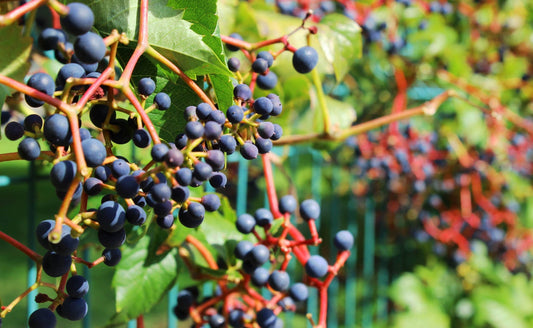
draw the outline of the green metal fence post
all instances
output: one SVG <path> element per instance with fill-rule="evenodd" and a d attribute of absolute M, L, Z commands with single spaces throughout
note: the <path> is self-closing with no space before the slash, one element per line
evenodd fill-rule
<path fill-rule="evenodd" d="M 364 227 L 364 243 L 363 272 L 363 276 L 366 283 L 365 290 L 365 302 L 362 315 L 362 328 L 370 328 L 373 324 L 373 289 L 374 273 L 375 238 L 375 209 L 373 197 L 367 197 L 365 204 Z"/>

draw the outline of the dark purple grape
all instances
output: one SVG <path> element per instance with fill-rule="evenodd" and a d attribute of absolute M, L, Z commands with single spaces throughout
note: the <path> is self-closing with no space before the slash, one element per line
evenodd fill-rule
<path fill-rule="evenodd" d="M 36 230 L 36 234 L 37 240 L 42 247 L 48 250 L 52 250 L 48 237 L 49 234 L 53 229 L 55 225 L 55 220 L 44 220 L 37 225 Z"/>
<path fill-rule="evenodd" d="M 184 160 L 184 157 L 181 151 L 174 147 L 169 150 L 165 161 L 169 167 L 176 167 L 181 166 Z"/>
<path fill-rule="evenodd" d="M 209 181 L 212 187 L 216 189 L 225 187 L 227 183 L 227 178 L 225 174 L 220 172 L 214 172 L 210 178 Z"/>
<path fill-rule="evenodd" d="M 86 63 L 80 60 L 76 55 L 77 54 L 73 54 L 71 60 L 71 62 L 75 63 L 83 67 L 85 71 L 86 75 L 85 77 L 88 78 L 97 78 L 102 74 L 94 71 L 98 70 L 99 62 L 90 63 Z M 97 75 L 93 74 L 96 73 Z"/>
<path fill-rule="evenodd" d="M 265 75 L 260 75 L 258 76 L 256 81 L 258 87 L 264 90 L 269 90 L 273 89 L 277 85 L 278 79 L 277 75 L 274 72 L 270 71 Z"/>
<path fill-rule="evenodd" d="M 311 277 L 316 278 L 320 278 L 326 275 L 328 271 L 329 267 L 327 261 L 322 257 L 318 255 L 314 255 L 310 256 L 305 265 L 305 270 L 307 274 Z"/>
<path fill-rule="evenodd" d="M 274 133 L 274 125 L 270 122 L 261 122 L 258 127 L 257 129 L 258 133 L 262 138 L 269 139 Z"/>
<path fill-rule="evenodd" d="M 256 316 L 256 320 L 258 324 L 261 328 L 268 328 L 272 325 L 274 324 L 277 319 L 277 317 L 272 310 L 271 310 L 267 308 L 264 308 L 259 311 L 258 311 Z"/>
<path fill-rule="evenodd" d="M 271 67 L 273 65 L 274 59 L 272 55 L 269 51 L 262 51 L 257 54 L 257 58 L 263 59 L 267 62 L 268 66 L 269 67 Z"/>
<path fill-rule="evenodd" d="M 270 99 L 273 105 L 273 108 L 270 114 L 270 115 L 275 116 L 280 115 L 282 111 L 282 105 L 279 96 L 273 93 L 269 93 L 271 94 L 267 95 L 267 98 Z"/>
<path fill-rule="evenodd" d="M 115 160 L 114 160 L 112 164 L 111 165 L 111 170 L 114 177 L 117 178 L 127 175 L 130 173 L 130 167 L 128 162 L 123 159 L 119 158 Z"/>
<path fill-rule="evenodd" d="M 101 36 L 95 33 L 91 32 L 87 32 L 77 37 L 74 43 L 74 51 L 76 56 L 81 62 L 89 64 L 97 63 L 101 61 L 104 57 L 106 53 L 106 46 L 104 41 Z"/>
<path fill-rule="evenodd" d="M 181 150 L 182 149 L 186 147 L 187 145 L 188 138 L 185 133 L 181 133 L 177 135 L 174 142 L 177 148 Z"/>
<path fill-rule="evenodd" d="M 237 146 L 237 144 L 236 139 L 231 135 L 222 135 L 219 141 L 220 149 L 224 152 L 228 154 L 232 154 L 235 150 Z"/>
<path fill-rule="evenodd" d="M 257 158 L 258 153 L 258 149 L 257 148 L 254 144 L 249 141 L 246 141 L 240 148 L 240 152 L 244 159 L 251 160 Z"/>
<path fill-rule="evenodd" d="M 172 192 L 171 196 L 172 200 L 173 200 L 178 203 L 183 203 L 189 198 L 190 192 L 188 188 L 184 186 L 176 186 L 172 188 Z"/>
<path fill-rule="evenodd" d="M 41 50 L 53 50 L 58 48 L 58 43 L 65 43 L 67 39 L 65 32 L 59 29 L 49 28 L 44 28 L 39 35 L 38 40 L 38 44 Z"/>
<path fill-rule="evenodd" d="M 88 167 L 97 167 L 101 165 L 104 161 L 107 156 L 106 148 L 99 140 L 93 138 L 82 141 L 82 147 L 83 153 Z"/>
<path fill-rule="evenodd" d="M 295 198 L 291 195 L 285 195 L 280 199 L 279 204 L 279 209 L 282 214 L 287 213 L 294 213 L 297 207 L 297 203 Z"/>
<path fill-rule="evenodd" d="M 184 207 L 181 207 L 178 216 L 180 223 L 186 227 L 191 228 L 195 228 L 199 226 L 203 221 L 203 216 L 201 217 L 197 217 L 190 212 L 189 209 L 185 209 Z M 190 203 L 193 204 L 198 204 L 196 203 Z"/>
<path fill-rule="evenodd" d="M 69 296 L 65 298 L 62 304 L 61 309 L 61 316 L 69 320 L 74 321 L 80 320 L 84 318 L 88 311 L 88 306 L 86 302 L 83 298 L 74 298 Z"/>
<path fill-rule="evenodd" d="M 241 64 L 239 59 L 235 57 L 230 57 L 232 58 L 229 58 L 227 63 L 229 70 L 233 72 L 237 72 L 239 69 Z"/>
<path fill-rule="evenodd" d="M 262 74 L 263 74 L 267 71 L 269 67 L 268 62 L 267 60 L 261 58 L 257 58 L 252 64 L 252 70 L 257 73 Z"/>
<path fill-rule="evenodd" d="M 209 140 L 214 140 L 219 139 L 222 134 L 222 129 L 220 124 L 216 122 L 212 121 L 209 121 L 205 123 L 204 133 L 204 137 Z"/>
<path fill-rule="evenodd" d="M 56 78 L 56 84 L 57 88 L 62 89 L 63 89 L 67 79 L 71 77 L 74 78 L 81 78 L 85 76 L 85 72 L 84 68 L 80 65 L 75 63 L 68 63 L 63 66 L 59 71 Z"/>
<path fill-rule="evenodd" d="M 79 130 L 80 138 L 82 142 L 91 138 L 92 137 L 90 131 L 88 129 L 84 128 L 80 128 Z"/>
<path fill-rule="evenodd" d="M 24 126 L 18 122 L 12 121 L 7 124 L 4 131 L 7 138 L 10 140 L 14 141 L 20 139 L 24 134 Z"/>
<path fill-rule="evenodd" d="M 49 250 L 44 256 L 42 260 L 42 264 L 43 270 L 48 276 L 55 277 L 59 277 L 69 272 L 72 263 L 72 259 L 70 255 L 61 255 Z"/>
<path fill-rule="evenodd" d="M 135 132 L 132 139 L 134 144 L 138 147 L 141 148 L 146 148 L 150 145 L 151 141 L 151 138 L 149 133 L 144 129 L 139 129 L 135 131 Z"/>
<path fill-rule="evenodd" d="M 185 109 L 184 113 L 184 117 L 187 121 L 196 120 L 198 119 L 198 117 L 196 113 L 196 106 L 187 106 Z"/>
<path fill-rule="evenodd" d="M 193 140 L 202 137 L 204 133 L 204 128 L 203 124 L 197 121 L 191 121 L 186 123 L 185 128 L 185 133 L 188 138 L 189 139 Z"/>
<path fill-rule="evenodd" d="M 96 168 L 95 167 L 94 175 L 95 177 L 104 182 L 105 182 L 108 180 L 112 173 L 111 168 L 110 168 L 106 166 L 100 166 Z"/>
<path fill-rule="evenodd" d="M 289 292 L 290 297 L 294 299 L 295 301 L 300 302 L 305 301 L 308 297 L 308 287 L 304 284 L 300 282 L 296 283 L 290 287 Z"/>
<path fill-rule="evenodd" d="M 225 323 L 225 317 L 219 314 L 213 314 L 215 315 L 211 315 L 208 320 L 210 328 L 223 328 Z"/>
<path fill-rule="evenodd" d="M 269 139 L 260 138 L 256 138 L 255 144 L 260 154 L 265 154 L 271 151 L 271 150 L 273 146 L 272 141 Z"/>
<path fill-rule="evenodd" d="M 68 295 L 73 298 L 81 298 L 83 297 L 88 293 L 89 289 L 89 283 L 86 278 L 80 275 L 72 275 L 67 281 L 66 286 L 66 290 Z"/>
<path fill-rule="evenodd" d="M 154 98 L 154 102 L 159 110 L 166 110 L 170 108 L 171 104 L 171 100 L 168 94 L 167 94 L 163 92 L 158 92 Z"/>
<path fill-rule="evenodd" d="M 157 183 L 151 188 L 150 193 L 155 201 L 158 202 L 164 202 L 170 199 L 171 197 L 171 190 L 169 186 L 165 183 Z"/>
<path fill-rule="evenodd" d="M 126 233 L 124 229 L 121 229 L 115 232 L 108 232 L 102 229 L 98 229 L 98 239 L 101 245 L 107 248 L 118 248 L 123 245 L 126 239 Z"/>
<path fill-rule="evenodd" d="M 213 172 L 213 171 L 212 167 L 208 164 L 200 161 L 194 165 L 193 176 L 194 177 L 200 181 L 207 181 Z"/>
<path fill-rule="evenodd" d="M 102 252 L 102 256 L 104 256 L 104 263 L 108 266 L 115 266 L 120 262 L 122 255 L 121 250 L 117 248 L 113 248 L 111 249 L 107 248 Z"/>
<path fill-rule="evenodd" d="M 50 309 L 46 308 L 41 308 L 34 311 L 30 316 L 28 320 L 28 324 L 29 328 L 56 328 L 57 320 L 54 314 Z"/>
<path fill-rule="evenodd" d="M 136 196 L 139 190 L 139 184 L 134 176 L 130 175 L 123 175 L 118 178 L 115 186 L 117 194 L 121 197 L 124 198 L 132 198 Z"/>
<path fill-rule="evenodd" d="M 79 238 L 73 238 L 71 235 L 71 228 L 63 223 L 62 227 L 61 236 L 59 243 L 50 243 L 51 249 L 55 252 L 60 255 L 69 256 L 76 250 L 79 244 Z"/>
<path fill-rule="evenodd" d="M 156 222 L 161 228 L 166 229 L 170 229 L 174 223 L 174 218 L 173 214 L 168 214 L 164 216 L 157 216 L 156 221 Z"/>
<path fill-rule="evenodd" d="M 256 220 L 255 219 L 252 215 L 246 213 L 239 215 L 236 222 L 236 226 L 238 230 L 238 231 L 244 234 L 248 234 L 252 232 L 256 224 Z"/>
<path fill-rule="evenodd" d="M 273 217 L 272 213 L 268 210 L 264 208 L 257 209 L 254 215 L 254 218 L 257 225 L 264 227 L 270 224 L 272 224 L 274 218 Z"/>
<path fill-rule="evenodd" d="M 309 46 L 305 46 L 295 51 L 293 55 L 292 63 L 296 71 L 302 74 L 309 73 L 315 67 L 318 62 L 318 54 L 315 49 Z"/>
<path fill-rule="evenodd" d="M 138 225 L 139 226 L 145 223 L 147 217 L 146 213 L 142 207 L 138 205 L 130 205 L 126 211 L 126 218 L 128 222 L 134 225 Z"/>
<path fill-rule="evenodd" d="M 27 137 L 20 142 L 18 146 L 17 151 L 20 157 L 25 160 L 32 161 L 38 158 L 41 152 L 40 146 L 38 142 L 33 138 L 29 137 Z"/>
<path fill-rule="evenodd" d="M 67 15 L 61 17 L 61 26 L 68 32 L 72 34 L 77 35 L 83 34 L 89 31 L 92 27 L 94 23 L 94 15 L 91 9 L 86 5 L 82 3 L 74 2 L 67 5 L 69 10 Z"/>
<path fill-rule="evenodd" d="M 273 104 L 271 100 L 269 98 L 265 97 L 261 97 L 256 99 L 253 105 L 253 108 L 256 113 L 262 115 L 269 115 L 271 112 L 273 108 Z"/>
<path fill-rule="evenodd" d="M 261 244 L 255 246 L 254 247 L 247 255 L 245 259 L 249 260 L 253 265 L 258 266 L 262 265 L 268 261 L 270 257 L 270 253 L 269 249 L 265 246 Z"/>
<path fill-rule="evenodd" d="M 237 33 L 233 33 L 229 35 L 231 38 L 236 39 L 242 41 L 243 39 L 241 35 Z M 226 44 L 228 50 L 233 51 L 238 51 L 240 48 L 236 46 L 228 44 Z"/>
<path fill-rule="evenodd" d="M 235 98 L 240 99 L 244 101 L 248 101 L 252 96 L 252 94 L 251 90 L 249 86 L 245 84 L 238 84 L 238 85 L 234 87 L 233 93 Z"/>
<path fill-rule="evenodd" d="M 68 161 L 62 161 L 55 164 L 52 169 L 50 173 L 51 182 L 57 190 L 63 191 L 67 191 L 71 184 L 76 174 L 77 170 L 77 166 L 75 162 L 66 160 Z"/>
<path fill-rule="evenodd" d="M 215 194 L 205 194 L 201 199 L 201 203 L 204 207 L 206 211 L 212 212 L 217 211 L 221 204 L 220 198 Z"/>
<path fill-rule="evenodd" d="M 209 150 L 207 153 L 207 157 L 205 157 L 206 162 L 211 166 L 214 171 L 219 171 L 223 169 L 225 165 L 225 157 L 223 152 L 215 149 L 216 150 Z"/>
<path fill-rule="evenodd" d="M 70 143 L 72 137 L 69 122 L 66 116 L 59 114 L 54 114 L 50 116 L 45 120 L 43 131 L 46 140 L 55 145 L 60 146 L 68 146 Z"/>
<path fill-rule="evenodd" d="M 164 162 L 169 151 L 169 147 L 165 144 L 161 143 L 157 144 L 155 144 L 152 148 L 151 153 L 152 159 L 157 162 Z"/>
<path fill-rule="evenodd" d="M 254 285 L 258 287 L 261 287 L 266 285 L 268 281 L 270 275 L 268 270 L 266 268 L 260 267 L 255 269 L 254 269 L 251 275 L 251 280 Z"/>
<path fill-rule="evenodd" d="M 268 279 L 268 282 L 270 286 L 274 290 L 282 292 L 287 290 L 289 287 L 290 282 L 290 278 L 287 272 L 278 270 L 274 270 L 270 275 Z"/>
<path fill-rule="evenodd" d="M 181 186 L 187 186 L 191 184 L 193 174 L 191 170 L 188 168 L 181 168 L 176 172 L 175 177 L 176 179 Z"/>
<path fill-rule="evenodd" d="M 31 114 L 27 116 L 26 116 L 23 123 L 24 127 L 24 130 L 31 132 L 40 131 L 43 125 L 43 120 L 41 116 L 36 114 Z"/>
<path fill-rule="evenodd" d="M 69 61 L 67 54 L 72 53 L 74 50 L 73 44 L 67 41 L 63 44 L 63 48 L 58 46 L 54 51 L 54 55 L 56 60 L 63 64 L 67 64 Z"/>
<path fill-rule="evenodd" d="M 97 127 L 102 128 L 106 118 L 110 109 L 110 107 L 104 104 L 97 104 L 93 106 L 92 106 L 90 110 L 90 119 L 93 124 Z M 110 122 L 115 120 L 116 118 L 116 113 L 113 109 L 113 111 L 110 118 Z"/>
<path fill-rule="evenodd" d="M 212 110 L 211 106 L 207 103 L 201 103 L 196 106 L 196 114 L 198 118 L 202 121 L 206 121 L 210 115 L 210 114 Z"/>
<path fill-rule="evenodd" d="M 147 97 L 151 95 L 155 90 L 156 89 L 156 85 L 154 81 L 150 78 L 149 77 L 145 77 L 140 79 L 137 85 L 139 94 Z"/>
<path fill-rule="evenodd" d="M 133 127 L 126 119 L 117 119 L 109 122 L 110 124 L 118 128 L 118 132 L 111 130 L 111 139 L 114 143 L 119 144 L 125 144 L 129 142 L 133 137 L 135 130 L 136 132 L 137 126 Z"/>
<path fill-rule="evenodd" d="M 274 134 L 271 136 L 271 140 L 279 140 L 281 137 L 283 133 L 283 130 L 281 126 L 275 123 L 274 124 Z"/>
<path fill-rule="evenodd" d="M 234 250 L 234 253 L 237 259 L 243 260 L 248 253 L 253 249 L 254 245 L 250 241 L 244 240 L 238 242 Z"/>
<path fill-rule="evenodd" d="M 300 214 L 303 219 L 307 221 L 313 219 L 317 219 L 320 215 L 320 207 L 318 203 L 314 200 L 312 199 L 308 199 L 303 201 L 300 205 Z"/>
<path fill-rule="evenodd" d="M 346 230 L 342 230 L 338 232 L 337 233 L 334 238 L 334 244 L 336 248 L 340 251 L 344 251 L 348 250 L 353 246 L 354 242 L 354 237 L 350 231 Z"/>
<path fill-rule="evenodd" d="M 123 228 L 125 221 L 125 212 L 123 208 L 119 203 L 112 201 L 106 201 L 98 207 L 97 216 L 97 220 L 100 224 L 100 228 L 108 232 L 116 232 Z"/>
<path fill-rule="evenodd" d="M 217 123 L 222 126 L 226 121 L 226 117 L 224 113 L 222 111 L 218 110 L 212 110 L 209 115 L 208 118 L 209 121 L 213 121 Z"/>
<path fill-rule="evenodd" d="M 234 123 L 240 123 L 244 117 L 244 112 L 242 107 L 235 105 L 231 105 L 228 109 L 226 113 L 227 119 L 228 117 L 229 122 Z"/>

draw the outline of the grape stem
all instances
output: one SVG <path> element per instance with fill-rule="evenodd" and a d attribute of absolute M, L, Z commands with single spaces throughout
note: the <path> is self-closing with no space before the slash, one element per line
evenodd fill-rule
<path fill-rule="evenodd" d="M 42 256 L 37 253 L 7 234 L 0 230 L 0 239 L 2 239 L 13 246 L 14 247 L 18 249 L 28 256 L 29 258 L 38 263 L 42 260 Z"/>

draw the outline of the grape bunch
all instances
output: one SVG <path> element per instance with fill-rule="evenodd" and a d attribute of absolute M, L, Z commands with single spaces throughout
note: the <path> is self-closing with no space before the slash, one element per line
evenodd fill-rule
<path fill-rule="evenodd" d="M 310 286 L 321 291 L 327 289 L 332 280 L 347 259 L 354 242 L 354 236 L 347 230 L 340 231 L 335 235 L 334 244 L 339 251 L 334 264 L 330 265 L 324 257 L 310 254 L 307 246 L 315 246 L 321 243 L 314 221 L 320 217 L 320 206 L 314 199 L 306 199 L 299 205 L 299 214 L 309 227 L 311 238 L 306 240 L 291 222 L 291 215 L 295 213 L 298 207 L 296 199 L 290 194 L 280 198 L 278 211 L 271 211 L 265 208 L 257 209 L 253 214 L 245 213 L 238 216 L 236 223 L 237 230 L 244 235 L 253 235 L 257 241 L 254 245 L 248 238 L 240 241 L 235 245 L 234 254 L 238 262 L 240 276 L 237 280 L 224 277 L 218 281 L 215 293 L 210 297 L 199 299 L 197 289 L 193 286 L 185 288 L 179 292 L 174 312 L 179 320 L 184 320 L 191 317 L 197 326 L 208 323 L 211 328 L 232 327 L 245 327 L 255 322 L 260 328 L 283 327 L 283 322 L 278 316 L 281 311 L 296 311 L 297 304 L 307 300 Z M 286 270 L 293 255 L 306 273 L 302 282 L 294 281 Z M 264 298 L 260 292 L 264 287 L 272 293 L 271 299 Z M 320 309 L 328 305 L 323 299 Z M 320 317 L 320 324 L 323 324 L 324 317 Z M 276 221 L 281 221 L 281 225 L 276 225 Z M 275 256 L 279 251 L 282 256 Z"/>

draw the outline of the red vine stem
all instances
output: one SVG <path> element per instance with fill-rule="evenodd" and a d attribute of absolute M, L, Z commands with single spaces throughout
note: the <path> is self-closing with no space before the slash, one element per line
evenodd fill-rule
<path fill-rule="evenodd" d="M 284 216 L 280 213 L 279 209 L 277 196 L 274 183 L 273 173 L 271 165 L 270 158 L 269 154 L 262 154 L 262 160 L 266 185 L 267 196 L 269 202 L 270 210 L 275 218 L 281 218 Z"/>
<path fill-rule="evenodd" d="M 197 239 L 191 235 L 188 235 L 185 240 L 187 242 L 194 246 L 200 253 L 204 258 L 211 269 L 218 270 L 218 266 L 212 255 L 202 243 Z"/>
<path fill-rule="evenodd" d="M 2 239 L 13 246 L 21 251 L 34 261 L 39 263 L 42 258 L 42 256 L 38 254 L 26 246 L 10 236 L 0 230 L 0 239 Z"/>

